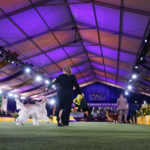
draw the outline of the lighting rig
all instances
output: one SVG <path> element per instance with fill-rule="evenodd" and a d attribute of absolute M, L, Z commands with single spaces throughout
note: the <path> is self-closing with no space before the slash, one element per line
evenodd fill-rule
<path fill-rule="evenodd" d="M 20 60 L 16 57 L 14 56 L 16 55 L 12 55 L 15 53 L 13 53 L 9 50 L 7 51 L 3 48 L 5 47 L 0 46 L 0 57 L 4 58 L 5 61 L 11 64 L 13 64 L 17 66 L 21 67 L 24 72 L 24 73 L 33 75 L 36 82 L 41 82 L 45 83 L 45 85 L 49 86 L 51 84 L 52 84 L 51 86 L 51 88 L 56 89 L 55 85 L 53 84 L 52 83 L 51 81 L 52 80 L 48 78 L 43 76 L 42 74 L 34 69 L 33 68 L 33 64 L 26 63 Z M 5 95 L 9 97 L 18 98 L 19 98 L 22 100 L 28 99 L 25 97 L 20 95 L 20 97 L 18 94 L 11 91 L 7 91 L 2 89 L 0 89 L 0 95 Z M 15 54 L 17 54 L 16 52 Z"/>
<path fill-rule="evenodd" d="M 131 78 L 130 78 L 127 86 L 124 93 L 125 95 L 129 95 L 129 90 L 130 92 L 133 88 L 132 82 L 136 80 L 138 77 L 139 70 L 139 66 L 146 62 L 146 58 L 145 60 L 146 55 L 148 52 L 148 51 L 150 44 L 150 30 L 147 37 L 147 38 L 143 40 L 142 44 L 142 48 L 141 53 L 135 64 L 134 68 L 133 69 L 133 74 L 131 76 Z"/>

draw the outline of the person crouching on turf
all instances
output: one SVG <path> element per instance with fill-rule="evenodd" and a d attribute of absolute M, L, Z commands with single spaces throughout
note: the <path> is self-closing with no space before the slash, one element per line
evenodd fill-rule
<path fill-rule="evenodd" d="M 54 81 L 53 79 L 53 83 L 56 84 L 57 88 L 57 92 L 58 102 L 56 111 L 57 115 L 56 113 L 58 124 L 58 126 L 68 126 L 69 124 L 69 120 L 71 108 L 73 100 L 73 87 L 75 87 L 78 93 L 82 95 L 82 93 L 78 83 L 77 82 L 76 78 L 73 74 L 72 76 L 72 71 L 71 67 L 65 67 L 63 70 L 63 74 L 59 75 Z"/>

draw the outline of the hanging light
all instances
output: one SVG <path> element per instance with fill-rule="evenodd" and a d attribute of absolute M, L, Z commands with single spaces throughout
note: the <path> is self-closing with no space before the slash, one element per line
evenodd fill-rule
<path fill-rule="evenodd" d="M 138 69 L 138 66 L 135 66 L 135 69 Z"/>
<path fill-rule="evenodd" d="M 46 83 L 47 85 L 51 83 L 50 82 L 47 78 L 45 81 L 45 85 Z"/>
<path fill-rule="evenodd" d="M 140 57 L 141 62 L 143 59 L 143 57 Z"/>
<path fill-rule="evenodd" d="M 35 80 L 39 82 L 43 80 L 42 76 L 40 75 L 36 75 L 35 78 Z"/>
<path fill-rule="evenodd" d="M 31 68 L 27 67 L 25 69 L 26 74 L 27 73 L 31 73 Z"/>
<path fill-rule="evenodd" d="M 132 86 L 130 85 L 129 84 L 127 88 L 130 90 L 132 89 Z"/>
<path fill-rule="evenodd" d="M 18 98 L 19 97 L 16 93 L 14 96 L 14 98 Z"/>
<path fill-rule="evenodd" d="M 125 95 L 129 95 L 129 92 L 127 91 L 125 91 Z"/>
<path fill-rule="evenodd" d="M 9 92 L 8 95 L 9 97 L 13 97 L 15 95 L 11 92 Z"/>
<path fill-rule="evenodd" d="M 145 39 L 144 42 L 147 43 L 147 39 Z"/>
<path fill-rule="evenodd" d="M 132 76 L 132 79 L 136 79 L 137 77 L 136 73 L 135 75 L 134 73 Z"/>
<path fill-rule="evenodd" d="M 50 105 L 54 105 L 55 103 L 55 99 L 50 99 L 49 103 Z"/>
<path fill-rule="evenodd" d="M 53 83 L 52 88 L 56 89 L 55 83 L 54 85 Z"/>
<path fill-rule="evenodd" d="M 11 63 L 14 64 L 15 63 L 12 59 Z"/>

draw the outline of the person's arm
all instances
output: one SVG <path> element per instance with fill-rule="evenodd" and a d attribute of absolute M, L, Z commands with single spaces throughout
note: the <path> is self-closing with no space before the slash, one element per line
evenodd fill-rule
<path fill-rule="evenodd" d="M 79 94 L 82 94 L 82 92 L 77 81 L 75 76 L 73 76 L 74 78 L 74 85 L 76 89 Z"/>
<path fill-rule="evenodd" d="M 119 99 L 117 99 L 117 105 L 119 105 Z"/>
<path fill-rule="evenodd" d="M 59 82 L 59 78 L 57 76 L 57 78 L 52 80 L 52 81 L 46 89 L 47 92 L 50 88 L 51 88 L 53 84 L 55 84 Z"/>

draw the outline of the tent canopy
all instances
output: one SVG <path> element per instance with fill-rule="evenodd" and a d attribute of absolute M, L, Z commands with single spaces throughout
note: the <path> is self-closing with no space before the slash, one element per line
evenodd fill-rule
<path fill-rule="evenodd" d="M 0 0 L 0 45 L 3 46 L 6 50 L 10 50 L 19 54 L 18 58 L 25 62 L 33 63 L 35 69 L 41 72 L 46 76 L 51 78 L 55 78 L 61 73 L 64 66 L 72 66 L 73 72 L 76 76 L 80 84 L 86 84 L 90 82 L 100 81 L 101 82 L 124 88 L 128 83 L 134 68 L 136 60 L 141 52 L 142 42 L 144 40 L 148 33 L 150 21 L 150 1 L 148 0 L 101 0 Z M 34 81 L 32 76 L 25 74 L 21 74 L 15 78 L 2 83 L 0 83 L 0 86 L 6 89 L 12 89 L 17 92 L 23 93 L 28 96 L 37 94 L 45 89 L 44 83 L 38 83 Z M 0 69 L 0 78 L 2 79 L 10 76 L 20 71 L 22 69 L 17 66 L 10 64 Z M 147 76 L 136 85 L 140 86 L 140 92 L 145 88 L 143 83 L 144 81 L 147 87 L 148 81 Z M 4 58 L 0 58 L 1 62 Z"/>

